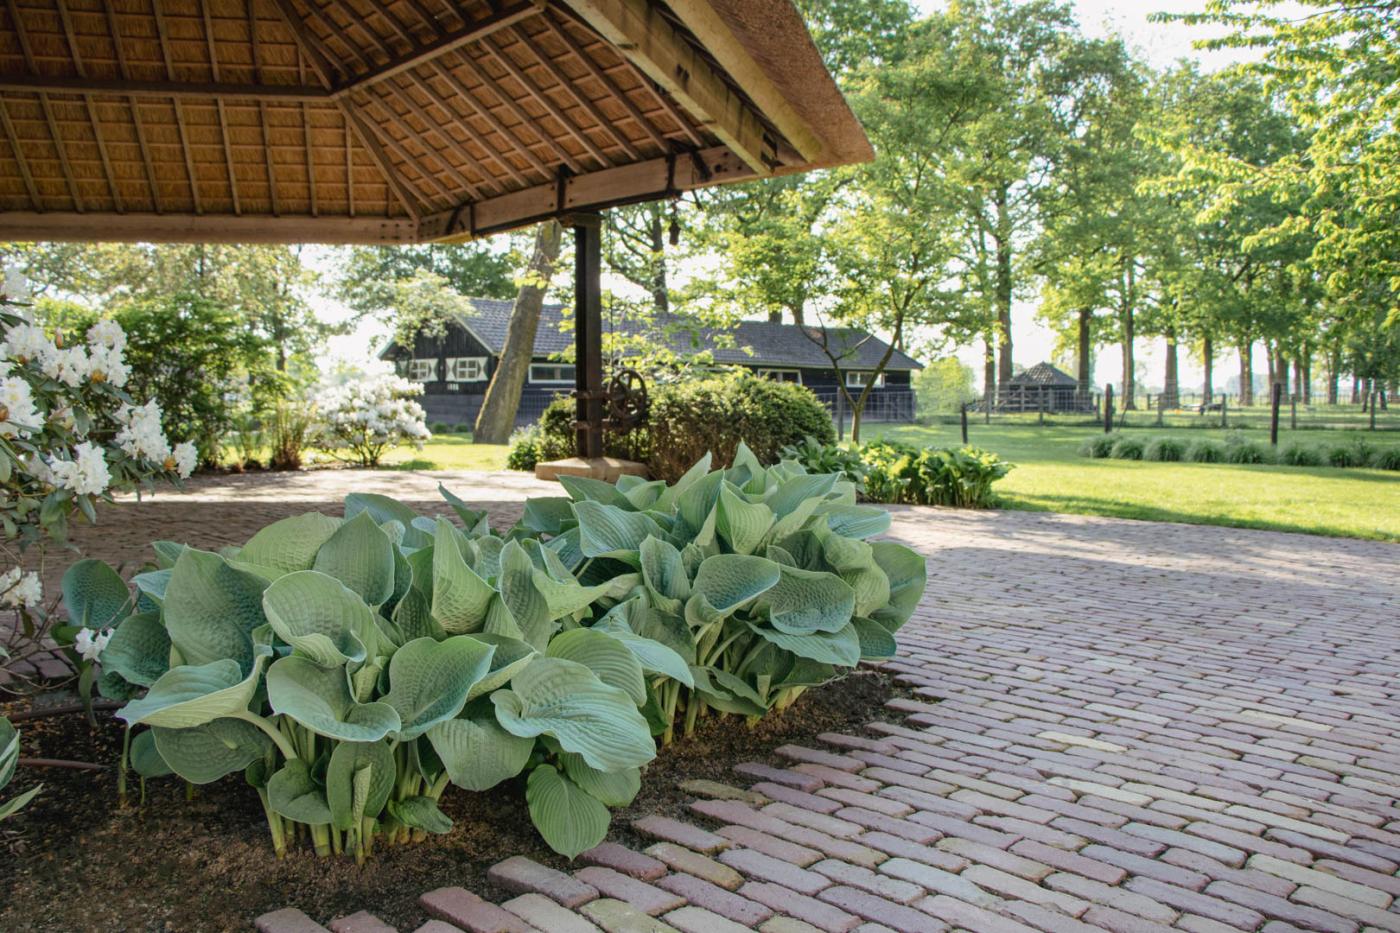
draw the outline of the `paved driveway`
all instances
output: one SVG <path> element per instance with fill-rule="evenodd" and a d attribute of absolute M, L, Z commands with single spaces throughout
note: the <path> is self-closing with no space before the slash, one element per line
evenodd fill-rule
<path fill-rule="evenodd" d="M 929 555 L 930 587 L 891 666 L 918 689 L 919 699 L 895 703 L 903 722 L 875 722 L 859 734 L 825 736 L 821 747 L 779 749 L 790 767 L 741 780 L 763 799 L 696 801 L 689 824 L 651 817 L 633 827 L 656 842 L 643 852 L 609 845 L 586 856 L 572 877 L 514 858 L 493 870 L 499 883 L 522 893 L 502 908 L 459 888 L 430 892 L 423 905 L 452 930 L 742 930 L 1055 931 L 1400 930 L 1400 611 L 1400 550 L 1393 545 L 1227 529 L 1034 514 L 898 509 L 892 534 Z M 301 475 L 281 485 L 250 477 L 115 510 L 96 531 L 116 554 L 157 534 L 209 545 L 240 541 L 267 520 L 334 500 L 354 487 L 432 502 L 437 479 L 508 521 L 524 496 L 550 489 L 519 476 L 348 473 Z M 292 908 L 259 921 L 266 930 L 316 930 Z"/>

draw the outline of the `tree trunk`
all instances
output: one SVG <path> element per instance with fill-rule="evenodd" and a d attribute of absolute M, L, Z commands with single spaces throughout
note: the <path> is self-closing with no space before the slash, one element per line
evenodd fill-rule
<path fill-rule="evenodd" d="M 539 225 L 527 272 L 517 295 L 507 327 L 504 348 L 498 365 L 489 385 L 475 424 L 473 443 L 503 444 L 507 441 L 514 428 L 516 415 L 531 361 L 543 301 L 559 255 L 562 229 L 559 223 L 552 221 Z"/>
<path fill-rule="evenodd" d="M 1202 346 L 1203 380 L 1203 388 L 1204 402 L 1208 405 L 1213 404 L 1213 360 L 1214 354 L 1213 341 L 1210 335 L 1206 335 L 1203 339 Z"/>
<path fill-rule="evenodd" d="M 1306 385 L 1304 378 L 1304 365 L 1302 356 L 1294 357 L 1293 364 L 1294 401 L 1295 400 L 1303 404 L 1307 403 L 1305 387 Z"/>
<path fill-rule="evenodd" d="M 1092 309 L 1086 308 L 1081 308 L 1078 313 L 1078 365 L 1077 369 L 1078 391 L 1083 398 L 1088 398 L 1092 391 L 1092 335 L 1091 331 Z"/>
<path fill-rule="evenodd" d="M 1008 202 L 1010 192 L 1003 186 L 996 194 L 997 222 L 996 251 L 996 297 L 998 312 L 999 342 L 1000 354 L 998 372 L 998 384 L 1008 385 L 1013 377 L 1012 308 L 1013 299 L 1011 225 Z"/>
<path fill-rule="evenodd" d="M 660 314 L 666 314 L 669 310 L 669 298 L 664 217 L 662 202 L 655 202 L 649 213 L 649 230 L 653 263 L 651 289 L 656 310 Z"/>
<path fill-rule="evenodd" d="M 1306 405 L 1311 405 L 1313 400 L 1312 369 L 1312 354 L 1309 350 L 1302 359 L 1302 402 Z"/>
<path fill-rule="evenodd" d="M 996 356 L 992 339 L 988 336 L 984 342 L 984 391 L 988 411 L 997 404 L 997 367 Z"/>
<path fill-rule="evenodd" d="M 1239 405 L 1244 406 L 1252 406 L 1254 401 L 1253 392 L 1253 359 L 1252 355 L 1253 341 L 1247 340 L 1239 347 L 1240 367 L 1240 390 Z"/>
<path fill-rule="evenodd" d="M 1327 384 L 1327 405 L 1332 406 L 1339 404 L 1340 396 L 1340 362 L 1336 353 L 1328 353 L 1327 360 L 1328 379 Z"/>
<path fill-rule="evenodd" d="M 1277 382 L 1276 367 L 1276 357 L 1272 342 L 1265 341 L 1267 376 L 1266 380 L 1270 394 L 1272 391 L 1272 386 Z"/>
<path fill-rule="evenodd" d="M 1362 412 L 1370 411 L 1373 406 L 1373 383 L 1371 378 L 1367 377 L 1362 382 Z"/>
<path fill-rule="evenodd" d="M 1351 405 L 1362 404 L 1361 389 L 1361 382 L 1360 378 L 1354 375 L 1351 396 Z"/>
<path fill-rule="evenodd" d="M 1179 408 L 1179 388 L 1178 347 L 1175 328 L 1168 328 L 1166 335 L 1166 355 L 1164 379 L 1164 407 L 1171 408 Z"/>
<path fill-rule="evenodd" d="M 1125 411 L 1135 410 L 1135 384 L 1134 333 L 1135 325 L 1133 312 L 1130 306 L 1121 310 L 1123 335 L 1122 340 L 1122 357 L 1123 369 L 1121 409 Z"/>

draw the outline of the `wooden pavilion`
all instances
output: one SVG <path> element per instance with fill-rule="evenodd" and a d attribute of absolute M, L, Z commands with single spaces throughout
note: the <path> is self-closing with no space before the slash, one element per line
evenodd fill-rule
<path fill-rule="evenodd" d="M 301 242 L 388 244 L 462 241 L 559 217 L 574 227 L 577 238 L 579 454 L 595 458 L 601 450 L 601 355 L 599 351 L 599 211 L 617 205 L 674 197 L 685 190 L 868 160 L 873 152 L 788 0 L 0 0 L 0 240 L 120 240 L 166 242 Z"/>

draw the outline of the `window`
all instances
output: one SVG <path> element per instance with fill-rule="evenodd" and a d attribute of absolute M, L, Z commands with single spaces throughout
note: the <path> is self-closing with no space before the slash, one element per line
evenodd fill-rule
<path fill-rule="evenodd" d="M 554 384 L 573 385 L 576 380 L 576 373 L 575 366 L 570 364 L 540 363 L 531 363 L 529 371 L 529 382 L 539 384 Z"/>
<path fill-rule="evenodd" d="M 487 357 L 482 357 L 448 358 L 448 380 L 455 382 L 469 382 L 482 381 L 487 378 Z"/>
<path fill-rule="evenodd" d="M 847 371 L 846 376 L 846 383 L 849 388 L 863 388 L 873 381 L 874 388 L 882 388 L 885 384 L 885 376 L 883 372 L 877 375 L 867 371 Z"/>
<path fill-rule="evenodd" d="M 416 382 L 431 382 L 437 380 L 437 360 L 420 358 L 409 361 L 407 373 L 407 378 Z"/>
<path fill-rule="evenodd" d="M 800 371 L 795 369 L 770 369 L 757 369 L 757 375 L 761 378 L 769 379 L 774 381 L 791 383 L 802 384 L 802 380 Z"/>

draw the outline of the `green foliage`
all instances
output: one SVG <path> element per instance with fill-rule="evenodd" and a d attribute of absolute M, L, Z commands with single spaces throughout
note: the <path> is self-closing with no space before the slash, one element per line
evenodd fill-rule
<path fill-rule="evenodd" d="M 1376 450 L 1371 459 L 1370 466 L 1377 469 L 1396 471 L 1400 471 L 1400 447 L 1390 447 Z"/>
<path fill-rule="evenodd" d="M 955 357 L 946 357 L 929 362 L 916 376 L 914 382 L 917 404 L 917 416 L 922 419 L 941 414 L 956 413 L 962 406 L 976 399 L 978 394 L 975 388 L 972 370 Z"/>
<path fill-rule="evenodd" d="M 221 554 L 158 543 L 157 570 L 136 577 L 137 597 L 105 563 L 82 561 L 64 582 L 68 612 L 83 625 L 116 628 L 101 655 L 103 693 L 129 700 L 117 715 L 135 729 L 131 761 L 143 779 L 167 773 L 204 784 L 241 770 L 262 801 L 276 852 L 305 837 L 321 855 L 352 851 L 361 862 L 377 843 L 400 844 L 452 828 L 438 802 L 449 784 L 479 792 L 527 772 L 527 809 L 545 841 L 569 858 L 600 843 L 609 828 L 609 809 L 631 802 L 659 735 L 683 712 L 690 727 L 706 711 L 758 717 L 867 659 L 894 653 L 893 632 L 909 618 L 924 589 L 924 560 L 902 545 L 864 540 L 888 528 L 888 514 L 856 503 L 854 486 L 835 475 L 810 475 L 794 462 L 767 469 L 740 443 L 731 469 L 708 471 L 708 455 L 675 486 L 626 477 L 615 486 L 581 478 L 563 481 L 570 498 L 531 499 L 520 524 L 503 537 L 492 533 L 484 515 L 442 489 L 462 525 L 420 516 L 396 500 L 364 493 L 346 497 L 344 519 L 311 513 L 278 521 Z"/>
<path fill-rule="evenodd" d="M 1141 439 L 1129 436 L 1119 436 L 1115 441 L 1110 452 L 1110 458 L 1124 460 L 1142 460 L 1145 446 Z"/>
<path fill-rule="evenodd" d="M 784 447 L 780 453 L 781 460 L 799 462 L 807 472 L 817 474 L 834 474 L 854 485 L 858 494 L 865 493 L 865 480 L 869 470 L 864 461 L 861 448 L 853 445 L 846 445 L 820 441 L 809 435 L 801 443 Z"/>
<path fill-rule="evenodd" d="M 505 465 L 508 470 L 530 472 L 539 462 L 546 462 L 541 454 L 541 440 L 543 432 L 539 422 L 518 429 L 511 434 L 508 443 L 509 448 Z"/>
<path fill-rule="evenodd" d="M 1225 449 L 1223 445 L 1216 441 L 1208 439 L 1199 439 L 1191 442 L 1187 449 L 1186 460 L 1196 463 L 1215 463 L 1224 462 L 1225 456 Z"/>
<path fill-rule="evenodd" d="M 1325 452 L 1325 458 L 1328 465 L 1335 467 L 1352 468 L 1366 466 L 1372 457 L 1373 452 L 1371 446 L 1362 440 L 1354 440 L 1343 444 L 1335 444 L 1328 447 Z"/>
<path fill-rule="evenodd" d="M 1276 459 L 1274 451 L 1268 445 L 1238 436 L 1234 436 L 1228 439 L 1224 447 L 1224 462 L 1235 464 L 1253 465 L 1273 463 Z"/>
<path fill-rule="evenodd" d="M 12 779 L 19 756 L 19 733 L 6 718 L 0 716 L 0 790 L 4 789 Z M 42 790 L 42 785 L 38 785 L 8 801 L 0 802 L 0 822 L 19 811 Z"/>
<path fill-rule="evenodd" d="M 1092 458 L 1103 459 L 1111 456 L 1113 447 L 1117 440 L 1116 434 L 1103 434 L 1088 437 L 1080 447 L 1080 454 Z"/>
<path fill-rule="evenodd" d="M 991 486 L 1009 473 L 1013 465 L 1002 460 L 994 453 L 973 448 L 921 448 L 890 441 L 879 441 L 862 447 L 862 455 L 869 469 L 866 484 L 866 497 L 878 502 L 949 506 L 963 508 L 989 508 L 996 502 Z"/>
<path fill-rule="evenodd" d="M 1164 437 L 1158 437 L 1150 441 L 1144 449 L 1142 459 L 1155 462 L 1179 462 L 1185 459 L 1187 444 L 1178 438 Z"/>
<path fill-rule="evenodd" d="M 1316 447 L 1295 442 L 1290 442 L 1281 448 L 1278 455 L 1278 462 L 1285 465 L 1304 467 L 1314 467 L 1322 465 L 1323 459 L 1321 453 Z"/>

